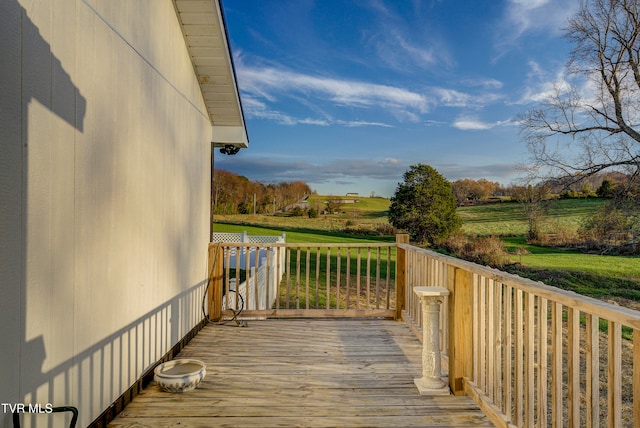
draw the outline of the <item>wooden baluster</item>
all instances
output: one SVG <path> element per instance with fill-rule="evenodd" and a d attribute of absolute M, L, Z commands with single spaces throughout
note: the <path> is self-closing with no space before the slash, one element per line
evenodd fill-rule
<path fill-rule="evenodd" d="M 406 250 L 397 245 L 396 254 L 396 319 L 402 319 L 402 312 L 405 307 L 406 281 L 406 270 L 407 266 L 406 259 L 407 255 Z M 409 235 L 404 234 L 396 235 L 396 245 L 400 244 L 409 243 Z"/>
<path fill-rule="evenodd" d="M 464 270 L 448 265 L 448 279 L 447 287 L 451 293 L 449 299 L 448 330 L 450 335 L 448 352 L 449 360 L 449 382 L 452 392 L 456 395 L 464 395 L 464 378 L 473 378 L 473 327 L 474 321 L 472 316 L 473 312 L 473 274 Z"/>

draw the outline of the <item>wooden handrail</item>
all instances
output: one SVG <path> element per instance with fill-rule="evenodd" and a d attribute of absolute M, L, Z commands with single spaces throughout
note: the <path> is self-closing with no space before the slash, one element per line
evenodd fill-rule
<path fill-rule="evenodd" d="M 398 244 L 399 249 L 403 247 L 412 251 L 423 254 L 431 259 L 441 261 L 450 266 L 456 267 L 477 275 L 494 280 L 494 281 L 520 289 L 525 292 L 534 294 L 541 297 L 584 312 L 598 313 L 600 317 L 640 330 L 640 312 L 627 308 L 610 304 L 601 300 L 581 295 L 571 291 L 561 289 L 489 267 L 479 265 L 474 263 L 444 255 L 431 251 L 405 244 Z"/>
<path fill-rule="evenodd" d="M 445 286 L 451 292 L 442 348 L 448 353 L 450 387 L 453 393 L 470 395 L 497 426 L 558 426 L 566 421 L 571 426 L 640 426 L 640 312 L 560 289 L 504 272 L 408 245 L 399 242 L 398 253 L 406 256 L 406 290 L 403 316 L 416 324 L 411 288 L 422 285 Z M 633 335 L 632 342 L 622 337 L 622 326 L 629 328 Z M 600 390 L 606 391 L 606 400 L 601 401 Z"/>
<path fill-rule="evenodd" d="M 389 247 L 395 247 L 398 245 L 394 242 L 371 242 L 369 243 L 209 243 L 209 248 L 219 245 L 224 247 L 253 248 L 257 247 L 266 248 L 266 247 L 273 248 L 283 247 L 290 248 L 369 248 L 378 247 L 382 248 Z"/>

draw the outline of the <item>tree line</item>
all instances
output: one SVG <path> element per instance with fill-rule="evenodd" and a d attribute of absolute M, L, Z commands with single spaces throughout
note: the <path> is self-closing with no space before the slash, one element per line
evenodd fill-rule
<path fill-rule="evenodd" d="M 254 197 L 255 199 L 255 214 L 270 214 L 282 210 L 314 191 L 303 181 L 272 183 L 267 184 L 257 181 L 251 181 L 245 177 L 223 169 L 215 169 L 212 190 L 212 198 L 215 214 L 254 214 Z M 599 197 L 612 198 L 621 190 L 630 179 L 626 174 L 615 172 L 588 175 L 579 181 L 566 182 L 556 179 L 549 179 L 536 183 L 533 187 L 538 189 L 538 193 L 545 195 L 544 199 L 555 197 L 567 198 L 580 197 Z M 450 182 L 458 206 L 471 205 L 501 200 L 526 201 L 531 191 L 530 186 L 513 184 L 505 185 L 482 178 L 477 180 L 467 178 Z M 327 209 L 331 212 L 339 209 Z"/>
<path fill-rule="evenodd" d="M 532 183 L 520 184 L 512 184 L 505 186 L 498 182 L 492 182 L 483 178 L 478 180 L 470 179 L 460 179 L 451 183 L 453 193 L 459 206 L 472 205 L 500 200 L 506 200 L 520 201 L 529 197 L 530 187 L 536 188 L 545 195 L 545 199 L 558 197 L 564 198 L 600 197 L 612 199 L 629 187 L 629 183 L 633 181 L 631 177 L 622 172 L 610 171 L 581 177 L 579 181 L 575 176 L 570 179 L 549 178 Z"/>
<path fill-rule="evenodd" d="M 274 213 L 312 193 L 312 191 L 308 185 L 301 181 L 270 183 L 266 184 L 258 181 L 250 181 L 248 178 L 223 169 L 214 169 L 214 172 L 211 197 L 214 210 L 214 214 L 250 214 L 254 213 L 261 214 Z"/>
<path fill-rule="evenodd" d="M 483 179 L 477 180 L 465 179 L 451 183 L 430 165 L 419 164 L 411 166 L 404 176 L 404 182 L 399 183 L 390 205 L 388 218 L 391 225 L 409 233 L 412 239 L 420 244 L 444 247 L 459 255 L 462 250 L 470 255 L 475 252 L 483 252 L 482 259 L 487 251 L 499 255 L 495 250 L 503 245 L 497 239 L 479 243 L 477 238 L 464 236 L 460 232 L 462 224 L 457 208 L 460 204 L 460 199 L 486 201 L 497 193 L 508 194 L 510 200 L 520 202 L 528 224 L 527 241 L 535 245 L 572 247 L 586 251 L 614 254 L 640 254 L 640 207 L 638 203 L 640 191 L 633 177 L 618 173 L 594 174 L 584 177 L 580 188 L 576 187 L 580 182 L 572 180 L 570 187 L 562 180 L 549 180 L 523 186 L 510 186 L 505 188 Z M 600 209 L 588 216 L 579 230 L 571 231 L 548 219 L 549 201 L 561 197 L 588 197 L 592 196 L 610 199 Z M 591 189 L 597 185 L 597 190 Z"/>

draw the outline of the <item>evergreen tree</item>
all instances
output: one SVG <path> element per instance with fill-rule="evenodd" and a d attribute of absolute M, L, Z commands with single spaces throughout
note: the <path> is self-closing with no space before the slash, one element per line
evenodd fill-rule
<path fill-rule="evenodd" d="M 422 164 L 412 165 L 404 175 L 404 182 L 398 184 L 389 209 L 389 221 L 394 227 L 406 230 L 411 236 L 412 240 L 429 245 L 439 243 L 461 228 L 462 221 L 457 212 L 457 206 L 456 199 L 453 193 L 451 183 L 444 178 L 439 172 L 430 166 Z"/>

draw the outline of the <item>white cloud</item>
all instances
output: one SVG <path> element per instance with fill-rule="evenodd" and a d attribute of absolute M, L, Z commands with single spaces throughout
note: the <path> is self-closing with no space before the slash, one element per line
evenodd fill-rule
<path fill-rule="evenodd" d="M 243 102 L 249 116 L 276 119 L 283 123 L 290 123 L 291 119 L 271 111 L 267 104 L 276 104 L 284 98 L 303 98 L 311 103 L 318 102 L 330 102 L 337 106 L 350 108 L 369 109 L 374 108 L 383 109 L 398 119 L 417 121 L 418 115 L 426 113 L 429 109 L 429 101 L 424 94 L 396 86 L 384 85 L 354 80 L 340 79 L 310 75 L 273 67 L 249 67 L 238 61 L 238 77 L 243 94 Z M 353 122 L 362 126 L 368 122 Z M 380 125 L 377 121 L 368 123 Z"/>
<path fill-rule="evenodd" d="M 243 110 L 246 116 L 256 118 L 272 120 L 285 125 L 295 125 L 301 121 L 283 113 L 271 109 L 264 103 L 252 96 L 246 95 L 242 97 Z"/>
<path fill-rule="evenodd" d="M 484 178 L 489 180 L 502 182 L 503 184 L 516 178 L 519 173 L 517 164 L 510 163 L 478 164 L 470 165 L 441 163 L 443 164 L 435 164 L 439 171 L 449 180 L 453 181 L 466 178 L 477 179 Z"/>
<path fill-rule="evenodd" d="M 423 42 L 419 44 L 413 43 L 406 36 L 402 35 L 399 28 L 387 28 L 384 32 L 380 32 L 371 38 L 370 42 L 375 50 L 375 53 L 381 61 L 388 67 L 403 72 L 414 72 L 417 68 L 426 70 L 436 67 L 440 68 L 444 65 L 449 65 L 451 61 L 442 47 L 436 48 L 434 42 Z M 430 46 L 426 48 L 422 46 Z"/>
<path fill-rule="evenodd" d="M 427 101 L 423 95 L 399 87 L 349 80 L 342 80 L 330 78 L 313 76 L 269 67 L 263 68 L 254 68 L 242 66 L 238 68 L 239 80 L 244 91 L 271 100 L 275 99 L 271 92 L 283 94 L 290 92 L 304 94 L 321 98 L 325 97 L 337 103 L 354 107 L 366 107 L 379 104 L 398 108 L 415 109 L 421 112 L 427 112 Z"/>
<path fill-rule="evenodd" d="M 555 32 L 559 32 L 565 25 L 568 19 L 574 12 L 577 6 L 577 2 L 570 0 L 510 0 L 507 4 L 507 17 L 512 26 L 512 29 L 516 29 L 518 35 L 530 30 L 542 30 Z"/>
<path fill-rule="evenodd" d="M 427 70 L 436 68 L 440 70 L 444 67 L 452 66 L 452 60 L 445 43 L 440 40 L 437 32 L 430 30 L 429 15 L 421 13 L 422 5 L 418 3 L 414 5 L 414 16 L 410 17 L 404 16 L 393 10 L 399 4 L 392 2 L 385 4 L 379 0 L 367 3 L 372 13 L 372 23 L 365 34 L 368 45 L 372 47 L 377 58 L 377 64 L 381 63 L 392 69 L 404 72 L 413 73 L 417 69 Z M 412 19 L 421 22 L 420 27 L 413 27 Z"/>
<path fill-rule="evenodd" d="M 431 99 L 433 100 L 434 104 L 437 104 L 448 107 L 469 108 L 478 109 L 498 101 L 504 98 L 504 95 L 496 92 L 484 91 L 469 93 L 463 92 L 455 89 L 443 88 L 432 88 L 428 90 L 432 95 Z"/>
<path fill-rule="evenodd" d="M 509 0 L 506 5 L 504 17 L 504 22 L 498 26 L 497 44 L 500 49 L 504 49 L 507 46 L 512 45 L 527 32 L 546 32 L 550 34 L 558 35 L 566 25 L 568 18 L 576 12 L 578 4 L 575 0 Z"/>
<path fill-rule="evenodd" d="M 399 87 L 352 80 L 314 76 L 274 67 L 251 67 L 241 64 L 238 71 L 243 94 L 243 106 L 247 116 L 275 121 L 287 125 L 305 124 L 326 126 L 337 125 L 350 127 L 367 126 L 392 127 L 393 125 L 375 120 L 353 120 L 333 119 L 329 114 L 322 112 L 322 118 L 316 119 L 309 117 L 301 119 L 279 111 L 277 106 L 289 99 L 308 108 L 321 111 L 326 104 L 351 109 L 361 109 L 386 114 L 401 122 L 417 123 L 424 120 L 424 116 L 433 108 L 439 106 L 478 109 L 498 101 L 504 97 L 500 94 L 483 89 L 501 89 L 502 83 L 494 79 L 480 79 L 466 82 L 466 86 L 474 86 L 481 89 L 480 93 L 466 93 L 456 89 L 439 87 L 425 88 L 422 93 Z M 453 125 L 461 129 L 488 129 L 489 125 L 474 120 L 460 119 Z"/>
<path fill-rule="evenodd" d="M 306 160 L 292 159 L 284 159 L 280 156 L 276 157 L 257 157 L 245 156 L 232 158 L 222 157 L 217 163 L 217 167 L 229 170 L 245 176 L 253 180 L 259 180 L 265 182 L 273 182 L 303 180 L 309 183 L 323 183 L 338 180 L 350 180 L 366 178 L 384 180 L 394 180 L 402 175 L 409 162 L 396 159 L 369 159 L 357 158 L 335 159 L 328 163 L 313 163 Z"/>
<path fill-rule="evenodd" d="M 432 91 L 439 101 L 444 105 L 452 107 L 465 107 L 470 104 L 472 99 L 469 95 L 453 89 L 439 88 L 433 88 Z"/>
<path fill-rule="evenodd" d="M 395 126 L 386 123 L 378 122 L 357 120 L 355 121 L 335 120 L 330 118 L 320 119 L 308 118 L 310 117 L 300 119 L 270 108 L 264 103 L 250 96 L 247 95 L 242 98 L 244 112 L 247 117 L 271 120 L 284 125 L 304 125 L 325 126 L 336 125 L 348 127 L 386 127 L 390 128 Z"/>
<path fill-rule="evenodd" d="M 494 128 L 500 126 L 504 126 L 513 124 L 511 120 L 504 121 L 488 122 L 482 121 L 474 117 L 460 117 L 453 122 L 452 126 L 458 129 L 463 130 L 486 130 Z"/>
<path fill-rule="evenodd" d="M 494 125 L 494 124 L 483 122 L 479 120 L 471 118 L 462 118 L 455 120 L 452 126 L 458 129 L 463 130 L 484 130 L 491 129 Z"/>
<path fill-rule="evenodd" d="M 359 121 L 347 121 L 337 120 L 333 122 L 336 124 L 343 125 L 347 127 L 360 127 L 367 126 L 386 127 L 391 128 L 395 126 L 379 122 Z"/>
<path fill-rule="evenodd" d="M 509 2 L 516 6 L 523 9 L 536 9 L 541 7 L 551 2 L 549 1 L 551 0 L 512 0 Z"/>
<path fill-rule="evenodd" d="M 547 100 L 558 93 L 565 93 L 570 90 L 571 86 L 567 79 L 567 76 L 563 67 L 552 72 L 548 72 L 542 69 L 537 62 L 529 61 L 529 71 L 527 74 L 527 83 L 522 95 L 515 103 L 520 104 L 535 103 Z"/>
<path fill-rule="evenodd" d="M 387 158 L 379 162 L 382 164 L 397 165 L 401 165 L 402 163 L 402 161 L 398 159 L 394 158 Z"/>
<path fill-rule="evenodd" d="M 480 87 L 488 89 L 500 89 L 503 87 L 503 83 L 498 80 L 490 78 L 479 78 L 475 79 L 466 79 L 461 82 L 467 86 L 474 87 Z"/>
<path fill-rule="evenodd" d="M 419 91 L 403 87 L 349 79 L 344 79 L 314 75 L 298 72 L 276 65 L 247 65 L 243 57 L 236 60 L 239 84 L 242 89 L 243 105 L 247 117 L 270 120 L 287 125 L 303 124 L 325 126 L 336 125 L 348 127 L 374 126 L 381 127 L 393 127 L 394 125 L 378 119 L 386 115 L 402 123 L 417 123 L 424 122 L 428 113 L 438 106 L 479 110 L 488 105 L 493 104 L 503 99 L 504 95 L 499 92 L 502 88 L 502 82 L 489 78 L 468 79 L 461 82 L 469 91 L 443 87 L 426 87 Z M 461 120 L 457 125 L 462 129 L 482 129 L 479 124 Z M 353 116 L 354 109 L 365 113 L 369 116 L 362 119 L 346 119 L 345 116 Z M 305 113 L 306 118 L 296 117 L 303 108 L 313 113 Z"/>
<path fill-rule="evenodd" d="M 433 65 L 437 60 L 434 54 L 433 49 L 423 49 L 413 45 L 400 35 L 396 35 L 396 38 L 398 46 L 407 53 L 410 57 L 415 59 L 417 63 L 422 63 L 426 65 Z"/>

